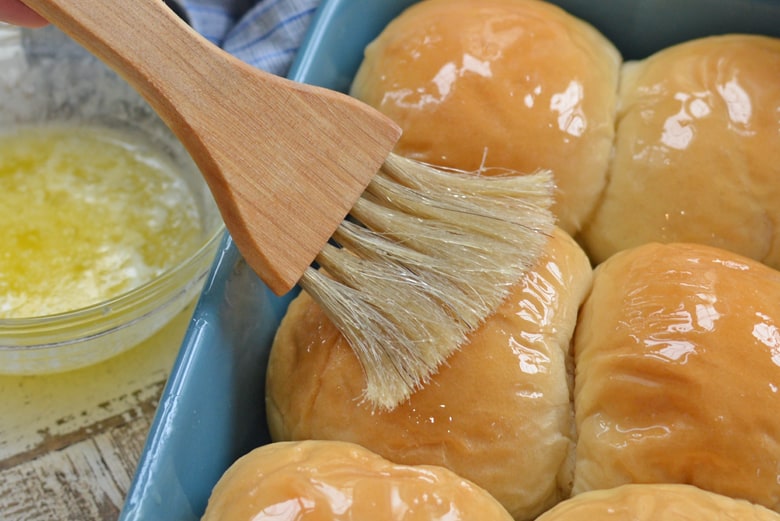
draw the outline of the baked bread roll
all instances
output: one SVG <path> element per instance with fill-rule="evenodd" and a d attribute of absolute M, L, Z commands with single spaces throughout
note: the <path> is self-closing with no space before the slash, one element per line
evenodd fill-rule
<path fill-rule="evenodd" d="M 778 118 L 780 111 L 780 39 L 761 36 L 730 35 L 699 39 L 668 48 L 643 61 L 624 64 L 622 71 L 614 157 L 609 168 L 609 181 L 600 204 L 580 238 L 593 261 L 601 262 L 617 251 L 649 242 L 698 242 L 729 250 L 780 268 L 780 137 Z"/>
<path fill-rule="evenodd" d="M 396 463 L 442 465 L 482 487 L 499 500 L 515 519 L 530 519 L 569 494 L 573 453 L 573 415 L 570 398 L 569 348 L 578 309 L 590 286 L 592 270 L 583 250 L 567 235 L 556 229 L 537 265 L 514 287 L 506 301 L 432 379 L 430 383 L 391 411 L 378 411 L 360 400 L 366 383 L 357 360 L 347 343 L 307 294 L 302 293 L 291 304 L 277 332 L 268 363 L 266 397 L 268 421 L 272 437 L 275 441 L 314 439 L 342 440 L 359 444 Z"/>
<path fill-rule="evenodd" d="M 351 94 L 387 114 L 404 129 L 395 152 L 424 162 L 471 171 L 483 166 L 505 168 L 527 173 L 542 169 L 552 170 L 558 189 L 555 208 L 560 227 L 571 234 L 578 230 L 604 187 L 607 164 L 613 140 L 618 75 L 621 58 L 614 46 L 592 26 L 551 4 L 537 0 L 426 0 L 410 7 L 388 25 L 366 49 L 364 59 L 353 82 Z"/>
<path fill-rule="evenodd" d="M 780 510 L 780 305 L 780 273 L 754 260 L 705 245 L 652 243 L 616 254 L 595 269 L 593 288 L 580 313 L 573 346 L 575 358 L 575 406 L 578 437 L 573 494 L 631 483 L 685 483 Z"/>
<path fill-rule="evenodd" d="M 705 491 L 689 485 L 675 484 L 644 484 L 642 485 L 625 485 L 611 489 L 588 492 L 574 497 L 561 503 L 538 518 L 538 521 L 641 521 L 659 520 L 674 521 L 730 520 L 753 521 L 780 521 L 780 515 L 770 510 L 743 500 L 739 500 Z"/>
<path fill-rule="evenodd" d="M 282 520 L 333 521 L 371 520 L 376 521 L 430 521 L 444 519 L 455 521 L 481 520 L 492 521 L 511 521 L 511 517 L 495 499 L 482 489 L 442 467 L 396 465 L 357 445 L 331 441 L 306 441 L 265 445 L 252 451 L 238 460 L 228 469 L 215 486 L 202 521 L 275 521 Z"/>

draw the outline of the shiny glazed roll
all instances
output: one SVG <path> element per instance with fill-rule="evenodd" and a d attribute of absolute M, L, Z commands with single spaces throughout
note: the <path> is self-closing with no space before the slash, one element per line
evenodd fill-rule
<path fill-rule="evenodd" d="M 617 251 L 649 242 L 698 242 L 730 250 L 780 269 L 780 119 L 780 39 L 761 36 L 730 35 L 699 39 L 668 48 L 642 61 L 625 64 L 622 70 L 614 157 L 609 168 L 609 181 L 601 201 L 590 222 L 584 228 L 581 239 L 592 260 L 601 262 Z"/>
<path fill-rule="evenodd" d="M 235 462 L 224 474 L 214 488 L 202 521 L 349 521 L 360 520 L 383 521 L 469 521 L 473 520 L 496 521 L 511 521 L 511 517 L 495 499 L 482 489 L 441 467 L 396 465 L 357 445 L 332 441 L 304 441 L 265 445 L 252 451 Z"/>
<path fill-rule="evenodd" d="M 471 171 L 482 166 L 504 168 L 527 173 L 542 169 L 552 169 L 558 189 L 555 209 L 561 228 L 573 235 L 590 213 L 605 184 L 607 164 L 613 140 L 618 75 L 621 58 L 614 46 L 597 30 L 554 5 L 538 0 L 427 0 L 413 5 L 389 24 L 365 50 L 365 56 L 352 85 L 351 94 L 386 113 L 404 129 L 395 152 L 421 161 Z"/>
<path fill-rule="evenodd" d="M 750 521 L 780 521 L 780 515 L 770 510 L 743 500 L 738 500 L 699 489 L 690 485 L 676 484 L 637 484 L 624 485 L 611 489 L 588 492 L 574 497 L 561 503 L 538 518 L 537 521 L 651 521 L 655 520 L 678 521 L 729 521 L 733 520 Z"/>
<path fill-rule="evenodd" d="M 455 353 L 425 387 L 413 394 L 409 400 L 390 411 L 375 410 L 361 400 L 365 382 L 361 369 L 349 345 L 305 292 L 293 301 L 277 333 L 268 364 L 266 397 L 269 426 L 273 440 L 332 439 L 358 443 L 392 461 L 405 464 L 442 465 L 482 487 L 498 499 L 516 520 L 530 519 L 569 494 L 573 453 L 573 413 L 570 400 L 570 365 L 569 348 L 578 309 L 590 286 L 592 270 L 583 250 L 567 235 L 557 229 L 535 267 L 514 287 L 504 305 Z"/>
<path fill-rule="evenodd" d="M 595 269 L 593 288 L 580 313 L 573 346 L 575 358 L 575 406 L 578 437 L 573 494 L 631 483 L 688 483 L 713 492 L 758 503 L 776 511 L 780 510 L 780 297 L 780 273 L 751 259 L 705 245 L 652 243 L 616 254 Z"/>

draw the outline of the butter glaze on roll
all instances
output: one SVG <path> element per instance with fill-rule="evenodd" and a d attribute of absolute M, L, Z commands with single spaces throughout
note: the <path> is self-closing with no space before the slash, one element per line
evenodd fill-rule
<path fill-rule="evenodd" d="M 567 235 L 557 229 L 535 267 L 516 285 L 505 302 L 433 378 L 430 383 L 392 411 L 375 411 L 361 401 L 364 379 L 357 361 L 343 338 L 304 292 L 293 301 L 278 331 L 269 359 L 266 397 L 269 426 L 273 440 L 329 439 L 358 443 L 392 461 L 405 464 L 442 465 L 482 487 L 499 500 L 515 519 L 530 519 L 568 495 L 571 485 L 571 466 L 573 455 L 573 414 L 570 398 L 569 348 L 578 309 L 590 286 L 592 271 L 583 250 Z"/>
<path fill-rule="evenodd" d="M 704 521 L 780 521 L 780 515 L 770 510 L 743 500 L 739 500 L 705 491 L 689 485 L 673 484 L 646 484 L 644 485 L 623 485 L 612 489 L 595 491 L 582 494 L 563 502 L 537 519 L 539 521 Z"/>
<path fill-rule="evenodd" d="M 580 238 L 593 261 L 600 263 L 615 252 L 649 242 L 696 242 L 727 249 L 780 269 L 780 39 L 762 36 L 729 35 L 694 40 L 665 49 L 643 61 L 626 63 L 622 70 L 614 157 L 610 165 L 608 183 L 601 202 Z"/>
<path fill-rule="evenodd" d="M 432 521 L 436 520 L 459 521 L 511 521 L 511 517 L 495 499 L 482 489 L 441 467 L 396 465 L 357 445 L 331 441 L 306 441 L 265 445 L 250 452 L 235 462 L 224 474 L 214 488 L 202 521 L 264 521 L 294 520 L 301 521 Z"/>
<path fill-rule="evenodd" d="M 575 406 L 578 437 L 573 494 L 631 483 L 685 483 L 731 497 L 744 499 L 780 511 L 780 293 L 780 273 L 751 259 L 705 245 L 652 243 L 614 255 L 595 270 L 592 292 L 581 309 L 573 346 L 575 358 Z"/>
<path fill-rule="evenodd" d="M 614 118 L 620 55 L 611 43 L 591 26 L 551 4 L 536 0 L 426 0 L 410 7 L 387 26 L 380 36 L 366 48 L 365 58 L 353 82 L 351 94 L 392 117 L 404 130 L 396 149 L 397 153 L 429 163 L 473 171 L 481 166 L 505 168 L 527 173 L 540 169 L 552 169 L 558 189 L 555 209 L 561 228 L 573 235 L 591 212 L 605 184 L 606 169 L 614 134 Z"/>

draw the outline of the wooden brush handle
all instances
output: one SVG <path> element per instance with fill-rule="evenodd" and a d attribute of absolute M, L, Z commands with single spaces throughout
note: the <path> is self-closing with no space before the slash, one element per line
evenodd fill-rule
<path fill-rule="evenodd" d="M 292 288 L 349 211 L 393 147 L 401 132 L 389 119 L 344 94 L 293 82 L 253 68 L 211 44 L 178 18 L 161 0 L 24 0 L 27 4 L 123 76 L 150 104 L 184 144 L 203 173 L 235 243 L 249 264 L 278 295 Z"/>

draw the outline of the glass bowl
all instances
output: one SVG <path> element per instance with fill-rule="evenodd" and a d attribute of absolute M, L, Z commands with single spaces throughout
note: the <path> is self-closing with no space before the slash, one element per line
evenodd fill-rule
<path fill-rule="evenodd" d="M 163 156 L 171 162 L 193 197 L 200 222 L 198 238 L 178 263 L 155 278 L 109 300 L 71 311 L 45 316 L 0 319 L 0 374 L 37 374 L 70 370 L 99 362 L 133 347 L 153 334 L 187 306 L 199 294 L 224 233 L 221 217 L 197 168 L 183 147 L 143 99 L 112 71 L 52 26 L 34 31 L 0 24 L 0 132 L 12 131 L 18 127 L 52 123 L 86 125 L 120 131 L 140 133 L 163 152 Z M 4 246 L 0 243 L 0 253 L 13 255 L 13 251 L 2 252 Z"/>

